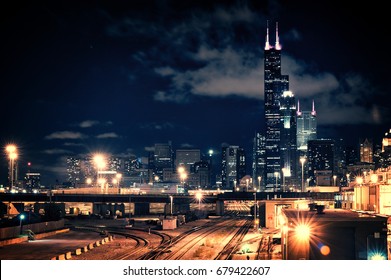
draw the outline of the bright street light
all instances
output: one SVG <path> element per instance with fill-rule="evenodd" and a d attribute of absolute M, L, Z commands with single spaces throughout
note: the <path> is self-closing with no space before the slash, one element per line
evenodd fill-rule
<path fill-rule="evenodd" d="M 261 179 L 263 177 L 259 176 L 258 176 L 258 189 L 261 190 L 261 185 L 260 187 Z"/>
<path fill-rule="evenodd" d="M 334 186 L 336 186 L 336 180 L 337 176 L 335 174 L 333 177 L 334 182 Z"/>
<path fill-rule="evenodd" d="M 20 234 L 22 234 L 22 221 L 25 217 L 24 213 L 23 215 L 22 213 L 19 218 L 20 218 Z"/>
<path fill-rule="evenodd" d="M 6 151 L 10 160 L 9 171 L 10 171 L 9 175 L 10 175 L 10 190 L 11 192 L 14 186 L 14 163 L 18 156 L 17 152 L 17 148 L 16 145 L 12 144 L 10 144 L 6 146 Z"/>
<path fill-rule="evenodd" d="M 197 200 L 198 198 L 199 204 L 199 211 L 201 207 L 201 205 L 202 193 L 201 192 L 197 192 L 196 195 Z"/>

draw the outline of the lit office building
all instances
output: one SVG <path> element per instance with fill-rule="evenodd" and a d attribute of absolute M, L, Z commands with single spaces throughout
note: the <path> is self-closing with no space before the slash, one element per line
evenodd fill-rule
<path fill-rule="evenodd" d="M 259 133 L 256 133 L 256 134 L 253 141 L 253 159 L 252 168 L 253 174 L 252 179 L 255 184 L 256 182 L 256 185 L 259 191 L 264 191 L 265 185 L 264 177 L 265 171 L 265 152 L 266 154 L 265 147 L 265 136 Z"/>
<path fill-rule="evenodd" d="M 295 97 L 291 91 L 285 91 L 282 96 L 280 100 L 281 127 L 280 136 L 280 142 L 281 164 L 282 170 L 283 182 L 286 186 L 283 186 L 283 190 L 287 186 L 296 184 L 297 182 L 296 178 L 297 174 L 297 156 L 296 133 L 296 108 Z"/>
<path fill-rule="evenodd" d="M 318 179 L 316 175 L 319 174 L 318 176 L 322 176 L 323 183 L 325 179 L 323 175 L 328 174 L 330 185 L 332 185 L 332 177 L 334 173 L 334 148 L 335 144 L 333 140 L 326 139 L 308 140 L 308 153 L 307 151 L 308 159 L 308 173 L 309 185 L 313 186 L 317 185 L 317 181 Z"/>
<path fill-rule="evenodd" d="M 306 152 L 307 150 L 307 145 L 309 140 L 313 140 L 317 139 L 317 121 L 314 100 L 312 106 L 312 111 L 300 111 L 300 104 L 298 100 L 297 111 L 297 149 Z"/>
<path fill-rule="evenodd" d="M 246 174 L 245 152 L 244 149 L 238 146 L 229 146 L 223 145 L 222 148 L 222 188 L 225 189 L 236 191 L 236 187 L 239 186 L 240 181 Z"/>
<path fill-rule="evenodd" d="M 366 138 L 364 141 L 360 141 L 360 162 L 373 163 L 373 141 Z"/>
<path fill-rule="evenodd" d="M 280 174 L 281 170 L 280 136 L 281 130 L 281 123 L 280 100 L 284 91 L 289 91 L 289 75 L 281 75 L 281 46 L 279 42 L 278 31 L 278 25 L 276 25 L 276 41 L 274 46 L 269 44 L 269 28 L 267 27 L 266 41 L 264 51 L 264 97 L 265 119 L 266 132 L 265 136 L 266 140 L 266 152 L 265 156 L 266 164 L 266 168 L 264 178 L 266 186 L 266 190 L 273 190 L 280 183 L 275 183 L 276 178 L 274 173 Z"/>

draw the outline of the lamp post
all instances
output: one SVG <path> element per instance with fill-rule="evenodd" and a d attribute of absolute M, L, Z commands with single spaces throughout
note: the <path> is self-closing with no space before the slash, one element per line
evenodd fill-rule
<path fill-rule="evenodd" d="M 98 185 L 102 183 L 104 181 L 99 179 L 101 179 L 100 175 L 100 171 L 102 171 L 105 167 L 106 165 L 104 156 L 101 154 L 95 154 L 93 160 L 96 166 L 97 170 L 97 179 Z"/>
<path fill-rule="evenodd" d="M 246 192 L 248 192 L 249 183 L 249 179 L 247 177 L 246 182 Z"/>
<path fill-rule="evenodd" d="M 300 160 L 302 172 L 302 176 L 301 180 L 302 178 L 301 192 L 304 192 L 304 164 L 306 160 L 304 157 L 301 157 Z"/>
<path fill-rule="evenodd" d="M 360 210 L 364 210 L 362 208 L 362 187 L 363 179 L 362 177 L 358 177 L 356 178 L 356 182 L 359 186 L 360 190 Z"/>
<path fill-rule="evenodd" d="M 12 144 L 6 146 L 6 151 L 10 160 L 9 169 L 10 187 L 10 191 L 14 190 L 13 189 L 14 183 L 14 161 L 16 160 L 17 156 L 17 149 L 16 145 Z"/>
<path fill-rule="evenodd" d="M 276 178 L 275 191 L 277 191 L 278 185 L 278 176 L 279 172 L 274 172 L 275 178 Z"/>
<path fill-rule="evenodd" d="M 258 190 L 261 190 L 261 184 L 260 186 L 261 180 L 261 176 L 258 176 Z"/>
<path fill-rule="evenodd" d="M 170 199 L 170 214 L 172 217 L 173 211 L 173 197 L 171 194 Z"/>
<path fill-rule="evenodd" d="M 19 218 L 20 218 L 20 234 L 22 234 L 22 221 L 25 217 L 24 213 L 23 215 L 22 213 Z"/>
<path fill-rule="evenodd" d="M 333 177 L 334 186 L 336 186 L 336 180 L 337 176 L 335 174 Z"/>
<path fill-rule="evenodd" d="M 258 193 L 254 192 L 254 227 L 256 231 L 257 227 L 257 205 L 256 194 Z"/>
<path fill-rule="evenodd" d="M 201 205 L 202 193 L 201 192 L 197 192 L 196 195 L 197 200 L 198 198 L 199 206 L 199 211 L 201 209 Z"/>

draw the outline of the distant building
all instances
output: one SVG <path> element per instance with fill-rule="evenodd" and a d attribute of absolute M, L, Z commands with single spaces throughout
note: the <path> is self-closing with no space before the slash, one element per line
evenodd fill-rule
<path fill-rule="evenodd" d="M 308 141 L 308 153 L 307 151 L 308 159 L 308 173 L 309 185 L 312 186 L 316 185 L 316 176 L 315 171 L 331 171 L 330 176 L 333 176 L 334 172 L 334 141 L 329 139 L 318 139 L 316 140 L 312 140 Z"/>
<path fill-rule="evenodd" d="M 265 157 L 265 152 L 266 154 L 265 145 L 265 136 L 259 133 L 256 133 L 256 134 L 253 141 L 253 154 L 252 173 L 253 171 L 252 177 L 253 183 L 256 184 L 260 191 L 264 191 L 265 189 L 265 164 L 266 166 Z"/>
<path fill-rule="evenodd" d="M 312 107 L 312 111 L 300 111 L 300 104 L 298 100 L 297 111 L 297 149 L 301 151 L 307 151 L 308 140 L 317 140 L 317 115 L 315 109 L 315 104 L 313 100 Z"/>
<path fill-rule="evenodd" d="M 296 116 L 296 108 L 295 97 L 291 91 L 284 91 L 280 100 L 281 127 L 280 134 L 280 150 L 281 158 L 282 176 L 284 176 L 284 183 L 289 186 L 290 185 L 295 185 L 297 182 L 297 155 Z"/>
<path fill-rule="evenodd" d="M 364 141 L 360 141 L 360 162 L 373 163 L 373 144 L 372 140 L 366 138 Z"/>
<path fill-rule="evenodd" d="M 222 189 L 236 190 L 236 185 L 239 185 L 240 179 L 246 175 L 246 162 L 245 153 L 244 149 L 238 146 L 224 145 L 222 147 Z"/>
<path fill-rule="evenodd" d="M 177 149 L 176 152 L 175 163 L 175 167 L 178 168 L 179 166 L 183 166 L 186 170 L 187 173 L 191 173 L 194 172 L 194 165 L 195 163 L 200 161 L 201 159 L 201 153 L 199 149 Z"/>
<path fill-rule="evenodd" d="M 164 143 L 159 143 L 155 144 L 154 148 L 153 159 L 153 164 L 150 163 L 150 166 L 153 170 L 153 177 L 158 176 L 162 181 L 163 177 L 163 169 L 166 168 L 172 168 L 174 167 L 172 146 L 170 142 L 166 144 Z"/>
<path fill-rule="evenodd" d="M 39 190 L 41 187 L 41 175 L 40 173 L 32 172 L 27 172 L 24 179 L 24 183 L 25 189 L 27 192 L 31 192 L 34 190 Z"/>

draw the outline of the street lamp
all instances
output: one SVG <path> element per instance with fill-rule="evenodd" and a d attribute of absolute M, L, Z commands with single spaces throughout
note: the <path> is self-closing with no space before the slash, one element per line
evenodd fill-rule
<path fill-rule="evenodd" d="M 362 177 L 358 177 L 356 178 L 356 182 L 359 186 L 360 190 L 360 210 L 362 210 L 362 187 L 363 181 L 364 181 Z"/>
<path fill-rule="evenodd" d="M 334 182 L 334 186 L 336 186 L 336 180 L 337 176 L 335 174 L 333 177 Z"/>
<path fill-rule="evenodd" d="M 10 191 L 12 191 L 14 184 L 14 161 L 16 160 L 17 156 L 17 149 L 16 145 L 12 144 L 10 144 L 6 146 L 6 151 L 10 160 L 10 167 L 9 165 L 10 174 L 9 172 L 10 178 Z"/>
<path fill-rule="evenodd" d="M 276 186 L 275 184 L 276 188 L 275 186 L 275 191 L 277 191 L 278 185 L 278 178 L 279 172 L 275 171 L 277 172 L 274 172 L 274 173 L 276 180 Z"/>
<path fill-rule="evenodd" d="M 247 177 L 246 182 L 246 192 L 248 192 L 249 183 L 249 179 Z"/>
<path fill-rule="evenodd" d="M 94 162 L 96 166 L 97 170 L 97 181 L 99 181 L 100 177 L 99 175 L 101 170 L 102 171 L 105 167 L 106 165 L 104 156 L 101 154 L 96 154 L 93 159 Z"/>
<path fill-rule="evenodd" d="M 304 157 L 301 157 L 300 160 L 302 172 L 302 182 L 301 191 L 304 192 L 304 164 L 306 160 Z"/>
<path fill-rule="evenodd" d="M 173 197 L 171 194 L 170 199 L 170 215 L 174 214 L 173 213 Z"/>
<path fill-rule="evenodd" d="M 198 198 L 199 204 L 199 211 L 201 207 L 201 205 L 202 193 L 201 192 L 197 192 L 196 195 L 197 200 Z"/>
<path fill-rule="evenodd" d="M 256 194 L 258 193 L 254 192 L 254 228 L 257 229 L 257 205 Z"/>
<path fill-rule="evenodd" d="M 22 221 L 25 217 L 24 213 L 23 215 L 22 213 L 19 218 L 20 218 L 20 234 L 22 234 Z"/>
<path fill-rule="evenodd" d="M 261 176 L 258 176 L 258 189 L 261 190 L 261 185 L 260 187 L 261 180 Z"/>

